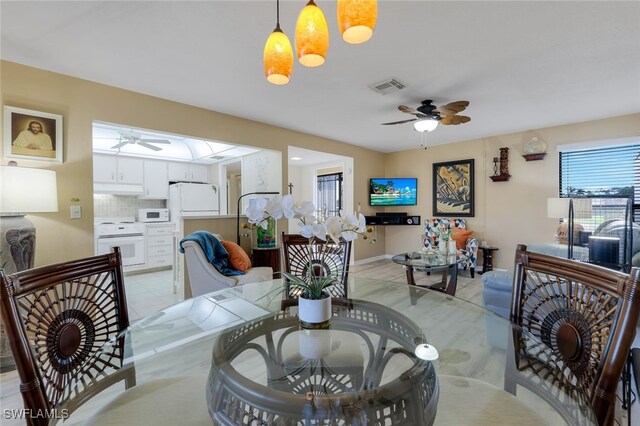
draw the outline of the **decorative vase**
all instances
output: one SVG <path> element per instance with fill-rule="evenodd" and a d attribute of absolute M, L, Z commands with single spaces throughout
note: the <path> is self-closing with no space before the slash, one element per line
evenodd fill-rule
<path fill-rule="evenodd" d="M 261 226 L 256 227 L 252 233 L 252 248 L 273 248 L 277 247 L 277 222 L 274 218 L 265 219 L 266 223 L 266 229 Z"/>
<path fill-rule="evenodd" d="M 313 300 L 311 299 L 307 299 L 301 296 L 298 300 L 298 314 L 300 325 L 303 329 L 321 329 L 328 328 L 332 314 L 332 308 L 331 298 L 328 294 L 322 299 Z"/>
<path fill-rule="evenodd" d="M 444 254 L 442 255 L 447 255 L 449 249 L 448 248 L 449 244 L 449 240 L 440 240 L 438 245 L 438 249 L 439 253 Z"/>
<path fill-rule="evenodd" d="M 457 255 L 457 249 L 456 242 L 451 240 L 450 239 L 448 246 L 448 254 L 453 256 Z"/>
<path fill-rule="evenodd" d="M 500 175 L 505 176 L 509 175 L 508 162 L 508 156 L 509 148 L 507 147 L 502 147 L 504 148 L 499 148 L 500 154 Z"/>

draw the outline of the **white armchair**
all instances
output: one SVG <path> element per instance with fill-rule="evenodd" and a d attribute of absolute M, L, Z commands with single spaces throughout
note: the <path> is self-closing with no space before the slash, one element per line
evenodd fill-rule
<path fill-rule="evenodd" d="M 271 280 L 273 276 L 273 271 L 271 267 L 258 267 L 250 268 L 244 275 L 230 276 L 226 276 L 217 271 L 214 266 L 210 264 L 199 244 L 193 241 L 185 241 L 181 244 L 185 251 L 185 257 L 192 295 L 194 297 L 215 291 L 252 282 L 259 282 Z"/>

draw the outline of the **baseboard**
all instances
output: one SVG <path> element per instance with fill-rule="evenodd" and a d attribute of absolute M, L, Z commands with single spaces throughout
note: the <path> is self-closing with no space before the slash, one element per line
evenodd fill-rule
<path fill-rule="evenodd" d="M 355 265 L 360 265 L 369 263 L 381 260 L 390 259 L 392 258 L 392 255 L 384 254 L 386 255 L 382 255 L 364 259 L 358 260 L 353 263 Z"/>

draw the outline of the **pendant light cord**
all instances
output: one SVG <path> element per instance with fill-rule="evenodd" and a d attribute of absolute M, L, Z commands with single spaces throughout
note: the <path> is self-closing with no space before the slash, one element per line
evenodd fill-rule
<path fill-rule="evenodd" d="M 281 31 L 279 23 L 279 0 L 277 0 L 277 18 L 276 31 Z"/>

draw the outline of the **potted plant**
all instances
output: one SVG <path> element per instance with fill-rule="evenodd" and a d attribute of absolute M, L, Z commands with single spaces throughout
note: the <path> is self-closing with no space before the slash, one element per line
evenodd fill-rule
<path fill-rule="evenodd" d="M 371 232 L 371 228 L 366 226 L 365 217 L 361 214 L 353 214 L 330 216 L 323 221 L 318 219 L 314 216 L 315 206 L 309 201 L 295 203 L 291 195 L 277 196 L 267 200 L 250 204 L 246 211 L 246 215 L 250 224 L 262 227 L 268 218 L 278 219 L 283 218 L 297 220 L 300 227 L 299 234 L 308 239 L 308 265 L 306 277 L 299 277 L 286 272 L 281 273 L 289 282 L 290 286 L 298 289 L 300 294 L 298 301 L 298 313 L 301 324 L 304 328 L 324 328 L 328 326 L 331 315 L 331 297 L 326 291 L 327 287 L 335 284 L 337 277 L 333 276 L 324 276 L 315 267 L 312 247 L 315 238 L 324 241 L 329 237 L 338 245 L 341 238 L 347 241 L 352 241 L 363 235 L 366 240 L 366 233 Z"/>

